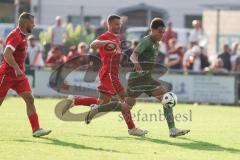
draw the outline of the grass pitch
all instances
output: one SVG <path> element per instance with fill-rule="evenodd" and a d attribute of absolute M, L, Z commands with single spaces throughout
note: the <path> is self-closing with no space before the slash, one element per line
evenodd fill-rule
<path fill-rule="evenodd" d="M 176 121 L 176 126 L 180 128 L 188 128 L 192 130 L 189 134 L 179 138 L 169 138 L 168 131 L 166 123 L 160 115 L 162 111 L 161 105 L 157 103 L 140 103 L 139 101 L 132 111 L 135 115 L 134 119 L 137 126 L 147 129 L 149 132 L 147 136 L 143 138 L 129 136 L 127 132 L 126 126 L 119 114 L 120 113 L 110 113 L 97 119 L 93 120 L 91 124 L 86 126 L 84 122 L 67 122 L 59 120 L 55 115 L 54 110 L 55 106 L 61 99 L 35 99 L 36 104 L 41 126 L 54 130 L 50 135 L 43 138 L 32 138 L 31 131 L 26 114 L 24 102 L 19 98 L 7 98 L 0 108 L 0 160 L 51 160 L 55 159 L 60 160 L 76 159 L 99 160 L 132 159 L 143 160 L 204 160 L 240 160 L 240 107 L 227 107 L 202 105 L 198 106 L 180 104 L 174 108 Z M 86 107 L 73 108 L 73 112 L 81 112 L 87 109 Z"/>

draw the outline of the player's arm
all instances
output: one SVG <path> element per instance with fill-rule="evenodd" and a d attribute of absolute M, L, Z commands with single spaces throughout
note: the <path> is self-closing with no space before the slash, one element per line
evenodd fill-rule
<path fill-rule="evenodd" d="M 14 69 L 17 77 L 23 75 L 23 73 L 19 66 L 15 60 L 13 56 L 13 50 L 9 47 L 7 47 L 4 52 L 4 58 L 9 65 Z"/>
<path fill-rule="evenodd" d="M 116 45 L 116 43 L 112 41 L 108 40 L 103 40 L 97 39 L 93 41 L 90 45 L 91 48 L 95 50 L 96 50 L 103 47 L 108 44 L 112 44 L 113 47 L 117 46 Z"/>
<path fill-rule="evenodd" d="M 109 40 L 99 40 L 97 39 L 93 41 L 90 45 L 91 48 L 95 50 L 103 47 L 107 44 L 111 44 L 111 42 L 114 46 L 115 44 L 115 43 Z"/>
<path fill-rule="evenodd" d="M 134 50 L 131 56 L 130 55 L 130 59 L 134 65 L 136 72 L 141 73 L 143 71 L 141 66 L 139 62 L 139 58 L 138 60 L 139 55 L 144 54 L 144 53 L 146 50 L 148 46 L 148 41 L 144 40 L 142 40 L 137 46 Z"/>
<path fill-rule="evenodd" d="M 136 71 L 138 72 L 142 72 L 142 68 L 140 64 L 139 65 L 138 57 L 138 53 L 134 51 L 130 57 L 131 62 L 133 63 Z"/>

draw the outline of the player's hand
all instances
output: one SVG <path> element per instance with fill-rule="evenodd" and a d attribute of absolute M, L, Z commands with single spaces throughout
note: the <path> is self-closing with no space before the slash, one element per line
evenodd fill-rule
<path fill-rule="evenodd" d="M 108 51 L 112 51 L 116 49 L 117 45 L 115 42 L 108 40 L 104 40 L 106 41 L 103 41 L 104 46 L 104 50 Z"/>
<path fill-rule="evenodd" d="M 24 75 L 24 74 L 20 68 L 17 68 L 15 71 L 16 77 L 20 77 Z"/>
<path fill-rule="evenodd" d="M 104 45 L 111 44 L 116 45 L 116 43 L 110 40 L 106 40 L 102 41 L 104 43 Z"/>
<path fill-rule="evenodd" d="M 135 63 L 137 64 L 134 64 L 136 72 L 138 73 L 142 73 L 143 71 L 141 65 L 139 63 Z"/>

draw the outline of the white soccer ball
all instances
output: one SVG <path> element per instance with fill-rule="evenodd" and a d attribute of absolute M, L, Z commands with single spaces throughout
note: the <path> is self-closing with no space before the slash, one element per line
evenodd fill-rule
<path fill-rule="evenodd" d="M 162 103 L 164 106 L 165 107 L 174 107 L 177 103 L 177 98 L 176 94 L 175 94 L 172 92 L 168 92 L 163 95 Z"/>

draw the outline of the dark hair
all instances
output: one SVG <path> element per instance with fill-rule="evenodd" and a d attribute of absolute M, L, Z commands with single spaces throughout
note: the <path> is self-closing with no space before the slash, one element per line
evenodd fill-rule
<path fill-rule="evenodd" d="M 107 22 L 108 20 L 108 23 L 115 19 L 119 19 L 120 21 L 120 16 L 114 14 L 109 16 Z"/>
<path fill-rule="evenodd" d="M 20 21 L 29 20 L 34 17 L 32 14 L 25 12 L 24 12 L 20 14 L 19 19 L 19 23 Z"/>
<path fill-rule="evenodd" d="M 155 18 L 151 21 L 150 28 L 152 29 L 165 28 L 165 24 L 161 18 Z"/>

